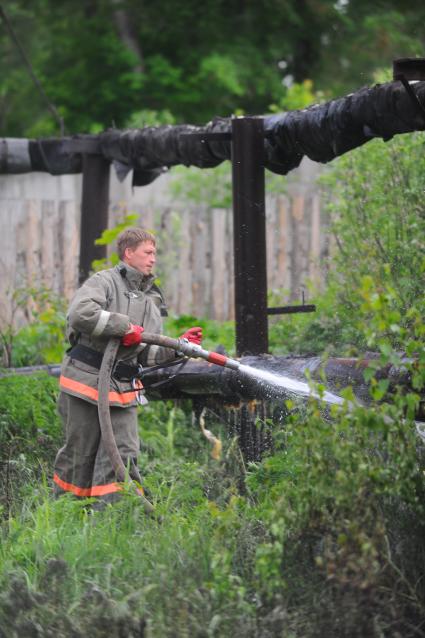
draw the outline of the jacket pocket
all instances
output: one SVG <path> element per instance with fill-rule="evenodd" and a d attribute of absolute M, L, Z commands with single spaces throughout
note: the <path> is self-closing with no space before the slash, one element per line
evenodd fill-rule
<path fill-rule="evenodd" d="M 147 301 L 146 295 L 142 292 L 130 292 L 128 294 L 129 300 L 128 311 L 128 315 L 131 323 L 138 325 L 143 325 L 145 318 L 146 313 Z"/>

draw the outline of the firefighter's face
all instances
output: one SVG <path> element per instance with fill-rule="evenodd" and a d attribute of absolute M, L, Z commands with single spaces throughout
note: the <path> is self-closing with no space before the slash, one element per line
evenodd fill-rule
<path fill-rule="evenodd" d="M 156 247 L 151 241 L 140 242 L 136 248 L 126 248 L 125 251 L 123 261 L 140 272 L 146 275 L 151 274 L 156 260 Z"/>

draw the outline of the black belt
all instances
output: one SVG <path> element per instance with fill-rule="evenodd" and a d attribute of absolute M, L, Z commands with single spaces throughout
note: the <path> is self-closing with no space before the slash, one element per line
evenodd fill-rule
<path fill-rule="evenodd" d="M 100 369 L 103 358 L 103 353 L 90 348 L 81 344 L 77 344 L 67 351 L 69 357 L 87 364 L 97 369 Z M 127 364 L 122 361 L 117 361 L 112 372 L 114 378 L 120 381 L 130 381 L 135 378 L 140 378 L 142 374 L 143 369 L 141 365 L 131 365 Z"/>

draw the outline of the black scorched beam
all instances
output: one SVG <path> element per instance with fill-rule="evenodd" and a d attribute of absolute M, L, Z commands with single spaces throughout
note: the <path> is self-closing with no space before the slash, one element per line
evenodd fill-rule
<path fill-rule="evenodd" d="M 270 387 L 258 380 L 219 366 L 200 360 L 189 359 L 170 367 L 157 367 L 151 371 L 146 368 L 143 381 L 148 399 L 174 399 L 195 398 L 200 396 L 221 398 L 225 402 L 256 399 L 261 400 L 285 398 L 290 394 L 284 387 L 276 387 L 271 394 Z M 367 358 L 343 358 L 333 357 L 323 360 L 319 357 L 285 356 L 262 355 L 241 357 L 239 362 L 252 367 L 303 381 L 309 376 L 322 384 L 325 377 L 327 389 L 337 394 L 341 389 L 351 386 L 356 396 L 362 401 L 370 400 L 368 383 L 364 379 L 364 371 L 377 357 L 371 355 Z M 409 388 L 409 376 L 405 369 L 388 364 L 376 372 L 377 379 L 387 378 L 390 382 L 390 392 L 398 385 Z M 60 364 L 56 365 L 42 365 L 23 368 L 12 368 L 4 371 L 0 377 L 16 374 L 27 375 L 45 371 L 52 376 L 60 377 Z"/>
<path fill-rule="evenodd" d="M 32 140 L 6 138 L 0 139 L 0 173 L 18 173 L 42 171 L 57 175 L 81 172 L 83 154 L 99 154 L 114 164 L 118 176 L 122 178 L 133 169 L 133 185 L 144 185 L 150 183 L 166 168 L 181 164 L 203 168 L 215 167 L 223 161 L 231 159 L 232 118 L 216 118 L 203 127 L 188 125 L 171 125 L 125 130 L 110 129 L 98 135 L 80 135 L 69 137 Z M 377 137 L 388 141 L 395 135 L 425 129 L 425 81 L 409 82 L 403 74 L 400 79 L 384 84 L 363 88 L 347 96 L 300 110 L 263 117 L 265 134 L 264 143 L 264 166 L 275 173 L 285 174 L 298 166 L 304 155 L 319 163 L 325 163 Z"/>

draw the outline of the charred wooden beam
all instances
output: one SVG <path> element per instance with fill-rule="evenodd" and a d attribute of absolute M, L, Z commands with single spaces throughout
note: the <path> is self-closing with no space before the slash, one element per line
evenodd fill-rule
<path fill-rule="evenodd" d="M 169 367 L 157 368 L 151 371 L 146 368 L 143 380 L 148 399 L 176 399 L 204 397 L 216 398 L 228 403 L 243 400 L 260 400 L 271 399 L 270 387 L 262 381 L 204 361 L 190 359 Z M 369 386 L 364 377 L 364 371 L 376 357 L 370 355 L 365 359 L 351 358 L 330 358 L 323 360 L 319 357 L 303 357 L 262 355 L 240 358 L 241 363 L 262 370 L 304 381 L 307 376 L 322 383 L 325 377 L 327 389 L 337 393 L 347 386 L 351 386 L 359 399 L 367 402 L 369 398 Z M 377 378 L 389 378 L 392 390 L 399 384 L 409 390 L 409 375 L 405 369 L 388 364 L 377 371 Z M 60 377 L 60 364 L 56 365 L 43 365 L 5 370 L 0 376 L 15 374 L 29 375 L 39 372 L 46 372 L 52 376 Z M 288 397 L 288 392 L 283 386 L 274 388 L 273 398 L 277 400 Z"/>
<path fill-rule="evenodd" d="M 344 97 L 296 111 L 263 116 L 265 133 L 264 144 L 265 167 L 278 174 L 285 174 L 298 166 L 304 155 L 317 162 L 325 163 L 377 137 L 387 141 L 397 134 L 425 130 L 425 81 L 405 84 L 409 79 L 400 79 L 384 84 L 364 88 Z M 82 153 L 88 152 L 87 147 L 94 148 L 114 164 L 120 178 L 133 171 L 133 185 L 144 185 L 152 181 L 166 168 L 181 164 L 203 168 L 211 168 L 231 158 L 231 118 L 217 118 L 203 127 L 189 125 L 163 126 L 124 130 L 111 129 L 100 134 L 38 140 L 19 140 L 7 138 L 0 139 L 0 173 L 16 173 L 42 171 L 55 175 L 82 172 Z"/>
<path fill-rule="evenodd" d="M 146 371 L 143 380 L 149 398 L 156 399 L 195 397 L 200 395 L 221 397 L 226 401 L 231 402 L 241 399 L 256 400 L 287 398 L 291 393 L 282 385 L 274 386 L 272 393 L 270 386 L 260 378 L 256 379 L 252 376 L 248 376 L 198 360 L 188 360 L 179 370 L 174 367 L 157 369 L 152 372 Z M 370 401 L 369 386 L 364 377 L 364 371 L 376 357 L 371 356 L 365 359 L 351 358 L 330 358 L 323 360 L 319 357 L 302 357 L 264 355 L 240 357 L 241 363 L 265 371 L 303 381 L 308 377 L 321 383 L 325 377 L 327 390 L 337 393 L 350 385 L 356 396 L 362 401 Z M 390 389 L 398 385 L 409 387 L 409 377 L 405 369 L 388 364 L 376 372 L 376 379 L 388 378 L 390 382 Z"/>
<path fill-rule="evenodd" d="M 249 353 L 255 355 L 268 352 L 267 287 L 266 234 L 264 148 L 264 131 L 262 118 L 242 117 L 232 119 L 232 165 L 234 266 L 236 349 L 238 356 Z"/>
<path fill-rule="evenodd" d="M 109 193 L 110 171 L 110 163 L 102 155 L 94 154 L 83 154 L 83 178 L 81 212 L 80 241 L 79 268 L 79 283 L 82 284 L 90 274 L 93 260 L 107 258 L 107 245 L 96 245 L 95 240 L 100 237 L 103 231 L 108 228 Z"/>

